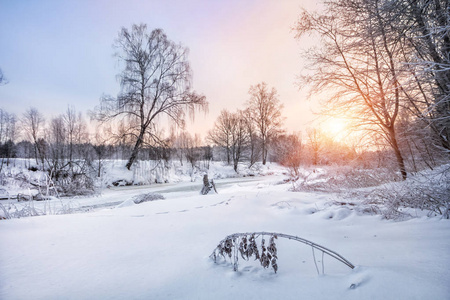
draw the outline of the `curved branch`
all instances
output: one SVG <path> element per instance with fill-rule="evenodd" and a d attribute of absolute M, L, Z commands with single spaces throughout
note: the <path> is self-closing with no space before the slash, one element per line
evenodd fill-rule
<path fill-rule="evenodd" d="M 250 236 L 254 235 L 255 236 L 265 235 L 270 236 L 274 236 L 291 240 L 294 240 L 312 247 L 313 249 L 317 249 L 348 266 L 352 269 L 356 268 L 352 263 L 336 252 L 325 247 L 303 238 L 291 235 L 281 233 L 269 232 L 249 232 L 245 233 L 236 233 L 229 235 L 222 240 L 210 256 L 215 262 L 217 257 L 216 253 L 224 242 L 228 240 L 231 240 L 242 237 Z"/>

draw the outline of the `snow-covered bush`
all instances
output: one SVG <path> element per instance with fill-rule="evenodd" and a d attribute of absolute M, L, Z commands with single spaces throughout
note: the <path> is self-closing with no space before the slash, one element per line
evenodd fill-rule
<path fill-rule="evenodd" d="M 409 208 L 418 209 L 422 211 L 426 211 L 428 216 L 437 215 L 442 215 L 443 218 L 450 219 L 450 177 L 449 166 L 444 166 L 437 170 L 424 172 L 409 178 L 405 181 L 388 184 L 378 187 L 371 192 L 366 203 L 381 203 L 387 208 L 383 211 L 383 215 L 388 218 L 394 218 L 403 213 L 403 208 Z"/>
<path fill-rule="evenodd" d="M 13 203 L 8 203 L 4 205 L 0 204 L 0 219 L 7 219 L 18 218 L 36 216 L 43 215 L 43 213 L 39 210 L 34 207 L 34 203 L 35 202 L 31 201 L 21 205 L 17 205 Z"/>
<path fill-rule="evenodd" d="M 372 187 L 385 183 L 397 180 L 396 175 L 391 170 L 384 168 L 370 169 L 356 168 L 349 166 L 334 166 L 336 167 L 331 167 L 307 169 L 302 170 L 299 174 L 299 178 L 294 184 L 293 191 L 311 191 L 334 192 L 342 191 L 348 189 Z"/>
<path fill-rule="evenodd" d="M 69 196 L 67 197 L 86 195 L 90 195 L 94 194 L 94 180 L 89 175 L 82 173 L 78 174 L 74 173 L 75 174 L 70 174 L 59 180 L 55 181 L 58 191 L 61 196 Z"/>
<path fill-rule="evenodd" d="M 164 200 L 165 198 L 162 194 L 156 193 L 150 192 L 152 193 L 147 193 L 134 196 L 132 199 L 133 200 L 135 204 L 139 204 L 145 202 L 153 201 L 158 200 Z"/>
<path fill-rule="evenodd" d="M 393 219 L 397 220 L 401 219 L 410 218 L 415 214 L 419 215 L 418 211 L 422 211 L 429 216 L 434 216 L 441 215 L 443 218 L 450 219 L 450 165 L 445 165 L 436 169 L 419 172 L 418 174 L 412 175 L 404 181 L 392 182 L 380 185 L 371 189 L 350 189 L 340 192 L 339 197 L 346 199 L 353 199 L 353 203 L 354 209 L 364 213 L 375 214 L 379 214 L 388 219 Z"/>

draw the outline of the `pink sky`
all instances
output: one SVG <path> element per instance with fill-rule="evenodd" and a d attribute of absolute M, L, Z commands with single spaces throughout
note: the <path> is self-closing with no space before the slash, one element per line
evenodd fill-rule
<path fill-rule="evenodd" d="M 2 39 L 0 50 L 0 67 L 10 83 L 0 88 L 0 107 L 19 115 L 30 106 L 35 106 L 49 118 L 65 111 L 70 104 L 83 113 L 95 106 L 103 93 L 115 95 L 120 88 L 114 76 L 120 72 L 113 56 L 112 44 L 122 26 L 129 27 L 134 23 L 146 23 L 150 29 L 162 28 L 173 41 L 181 43 L 191 49 L 189 58 L 194 74 L 193 84 L 196 91 L 205 95 L 210 103 L 208 115 L 199 114 L 194 124 L 188 124 L 189 131 L 204 134 L 210 128 L 222 109 L 233 111 L 243 107 L 249 97 L 248 92 L 249 87 L 263 81 L 277 89 L 281 100 L 284 105 L 285 126 L 288 131 L 297 131 L 305 128 L 312 119 L 309 102 L 305 99 L 306 91 L 299 91 L 295 83 L 304 63 L 301 57 L 301 49 L 307 45 L 300 45 L 295 39 L 291 30 L 302 8 L 315 9 L 317 4 L 304 0 L 277 0 L 177 1 L 44 1 L 14 1 L 0 3 L 0 35 Z"/>

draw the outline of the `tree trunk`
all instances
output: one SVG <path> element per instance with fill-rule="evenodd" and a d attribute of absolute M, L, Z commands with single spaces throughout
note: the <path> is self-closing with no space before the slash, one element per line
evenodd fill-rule
<path fill-rule="evenodd" d="M 406 168 L 404 162 L 401 152 L 398 145 L 396 137 L 394 128 L 390 127 L 388 130 L 389 137 L 391 145 L 394 151 L 399 169 L 402 176 L 402 180 L 406 180 L 407 176 Z"/>
<path fill-rule="evenodd" d="M 402 180 L 406 180 L 407 176 L 407 174 L 403 158 L 399 149 L 398 150 L 398 146 L 393 148 L 395 149 L 394 150 L 398 165 L 402 176 Z"/>
<path fill-rule="evenodd" d="M 126 167 L 129 171 L 137 156 L 140 148 L 141 146 L 142 145 L 144 132 L 142 131 L 139 136 L 136 142 L 131 155 L 126 165 Z"/>
<path fill-rule="evenodd" d="M 262 146 L 262 164 L 265 165 L 266 165 L 267 155 L 266 144 L 266 142 L 263 137 Z"/>

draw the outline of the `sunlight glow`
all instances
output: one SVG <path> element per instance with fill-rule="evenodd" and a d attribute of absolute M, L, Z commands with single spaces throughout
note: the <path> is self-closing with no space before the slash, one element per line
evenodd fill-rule
<path fill-rule="evenodd" d="M 346 131 L 347 127 L 347 123 L 345 120 L 337 118 L 330 118 L 322 124 L 323 129 L 324 133 L 334 138 L 339 139 L 343 137 Z"/>
<path fill-rule="evenodd" d="M 340 144 L 350 146 L 353 142 L 352 136 L 350 133 L 351 121 L 342 118 L 334 117 L 330 117 L 320 123 L 321 131 L 324 137 L 329 139 Z"/>

